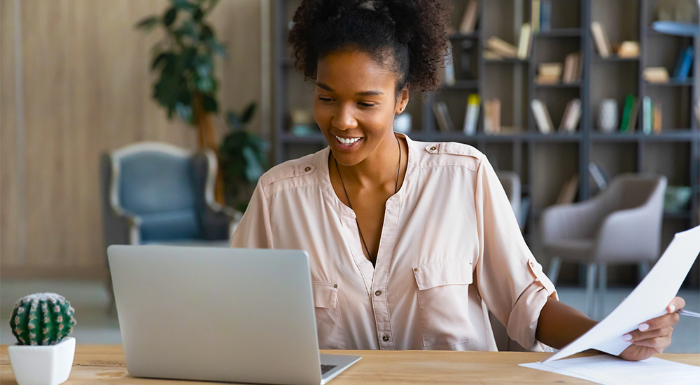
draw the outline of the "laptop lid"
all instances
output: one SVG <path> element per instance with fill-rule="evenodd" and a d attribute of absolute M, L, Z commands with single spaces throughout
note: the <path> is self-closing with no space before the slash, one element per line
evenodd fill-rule
<path fill-rule="evenodd" d="M 143 377 L 240 382 L 299 384 L 321 383 L 320 363 L 308 258 L 304 251 L 154 246 L 135 246 L 113 245 L 107 248 L 127 367 L 132 376 Z"/>

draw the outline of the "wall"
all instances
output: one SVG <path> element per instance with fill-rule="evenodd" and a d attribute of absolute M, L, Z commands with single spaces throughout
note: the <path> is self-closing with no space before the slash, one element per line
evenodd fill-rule
<path fill-rule="evenodd" d="M 132 27 L 142 17 L 161 12 L 169 6 L 167 0 L 0 0 L 0 269 L 3 277 L 102 277 L 105 273 L 105 255 L 103 250 L 98 165 L 99 154 L 139 141 L 161 141 L 188 148 L 196 147 L 195 131 L 182 123 L 168 121 L 163 110 L 150 97 L 154 76 L 149 72 L 150 48 L 159 38 L 157 33 L 146 35 Z M 261 99 L 260 0 L 222 0 L 211 19 L 219 38 L 227 44 L 230 54 L 219 66 L 222 110 L 240 109 L 250 101 Z M 251 125 L 252 130 L 261 131 L 259 113 Z M 219 131 L 223 133 L 223 121 L 218 119 Z M 19 19 L 14 18 L 16 10 L 21 12 Z"/>

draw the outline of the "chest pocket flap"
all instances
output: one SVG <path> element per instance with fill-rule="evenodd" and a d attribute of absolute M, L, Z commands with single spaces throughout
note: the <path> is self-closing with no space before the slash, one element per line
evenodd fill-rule
<path fill-rule="evenodd" d="M 420 291 L 442 286 L 449 285 L 467 285 L 471 284 L 473 279 L 472 275 L 471 262 L 460 260 L 450 260 L 419 265 L 413 269 L 416 282 Z"/>
<path fill-rule="evenodd" d="M 338 303 L 337 296 L 338 289 L 336 284 L 325 282 L 312 282 L 314 306 L 318 308 L 336 308 Z"/>

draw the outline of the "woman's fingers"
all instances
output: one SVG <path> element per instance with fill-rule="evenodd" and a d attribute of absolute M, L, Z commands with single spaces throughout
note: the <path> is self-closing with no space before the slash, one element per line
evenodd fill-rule
<path fill-rule="evenodd" d="M 678 323 L 680 316 L 674 312 L 647 321 L 639 325 L 638 329 L 631 332 L 623 336 L 623 339 L 627 341 L 638 341 L 658 336 L 673 330 L 673 326 Z"/>
<path fill-rule="evenodd" d="M 637 331 L 632 332 L 628 333 L 631 337 L 630 342 L 636 344 L 641 341 L 664 337 L 670 337 L 673 332 L 673 326 L 669 326 L 659 329 L 649 330 L 645 332 Z"/>
<path fill-rule="evenodd" d="M 634 342 L 633 345 L 642 346 L 651 348 L 655 350 L 659 353 L 663 352 L 671 343 L 671 337 L 669 334 L 668 336 L 652 338 L 642 340 Z"/>
<path fill-rule="evenodd" d="M 680 297 L 675 297 L 668 306 L 666 310 L 670 313 L 672 313 L 683 308 L 684 308 L 685 304 L 684 298 Z"/>

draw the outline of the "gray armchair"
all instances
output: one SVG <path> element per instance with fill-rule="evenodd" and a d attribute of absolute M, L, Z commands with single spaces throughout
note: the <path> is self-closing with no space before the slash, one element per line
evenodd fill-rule
<path fill-rule="evenodd" d="M 663 201 L 667 180 L 662 176 L 649 176 L 626 174 L 614 179 L 608 188 L 590 200 L 576 204 L 552 206 L 544 211 L 541 222 L 542 249 L 545 254 L 551 258 L 549 277 L 552 282 L 556 283 L 559 267 L 562 260 L 577 262 L 587 264 L 586 303 L 586 313 L 592 317 L 596 316 L 594 289 L 597 271 L 600 300 L 597 307 L 602 310 L 606 287 L 606 265 L 618 263 L 639 263 L 641 276 L 649 271 L 649 262 L 655 261 L 659 256 L 661 227 L 663 212 Z"/>
<path fill-rule="evenodd" d="M 214 201 L 214 187 L 217 165 L 215 155 L 209 150 L 194 152 L 163 143 L 146 142 L 131 145 L 101 156 L 101 175 L 104 234 L 104 249 L 113 244 L 190 244 L 227 247 L 230 236 L 242 214 L 231 208 L 223 206 Z M 111 294 L 111 282 L 107 282 L 108 288 Z"/>

